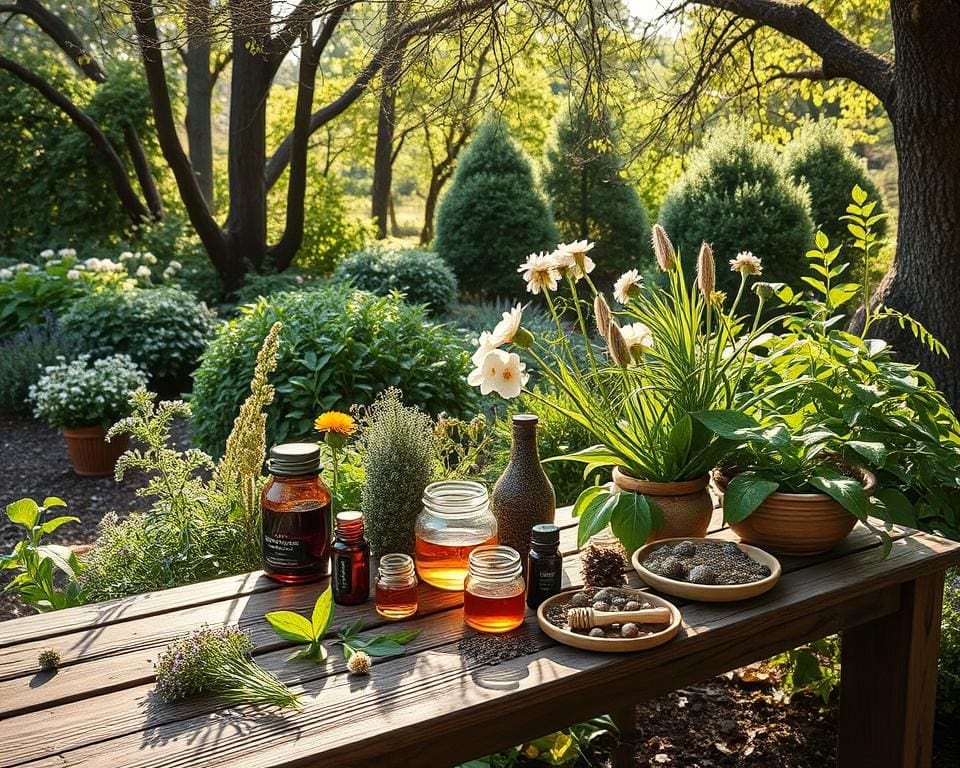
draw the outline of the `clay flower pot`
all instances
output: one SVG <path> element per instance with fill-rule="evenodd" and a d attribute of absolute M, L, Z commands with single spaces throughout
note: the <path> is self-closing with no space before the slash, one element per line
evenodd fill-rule
<path fill-rule="evenodd" d="M 99 426 L 64 429 L 63 433 L 76 475 L 94 477 L 111 475 L 118 459 L 128 446 L 128 439 L 127 435 L 119 436 L 108 443 L 105 439 L 106 430 Z"/>
<path fill-rule="evenodd" d="M 757 509 L 741 522 L 730 524 L 731 529 L 746 543 L 753 544 L 778 554 L 806 556 L 824 553 L 836 546 L 851 532 L 857 521 L 853 515 L 826 493 L 790 493 L 774 492 Z M 877 486 L 876 477 L 866 469 L 857 469 L 866 494 L 871 495 Z M 718 487 L 724 492 L 732 478 L 717 471 L 715 478 Z"/>
<path fill-rule="evenodd" d="M 689 538 L 705 536 L 713 513 L 713 501 L 707 489 L 709 478 L 707 474 L 692 480 L 676 482 L 651 482 L 638 480 L 626 474 L 618 468 L 613 468 L 612 479 L 618 489 L 644 495 L 662 510 L 663 521 L 660 527 L 652 531 L 648 541 L 654 541 L 667 538 Z"/>

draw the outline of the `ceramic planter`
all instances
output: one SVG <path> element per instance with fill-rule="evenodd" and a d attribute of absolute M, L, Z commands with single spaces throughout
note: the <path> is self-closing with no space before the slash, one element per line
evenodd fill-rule
<path fill-rule="evenodd" d="M 626 474 L 618 468 L 614 468 L 612 478 L 616 486 L 621 490 L 642 494 L 656 504 L 662 511 L 662 525 L 651 533 L 648 541 L 655 541 L 668 538 L 689 538 L 705 536 L 713 513 L 713 501 L 707 489 L 709 478 L 707 474 L 692 480 L 668 483 L 640 481 Z"/>
<path fill-rule="evenodd" d="M 119 436 L 108 443 L 105 439 L 106 430 L 98 426 L 68 429 L 64 427 L 63 432 L 75 473 L 81 476 L 107 476 L 112 474 L 116 463 L 121 454 L 127 449 L 128 439 L 127 435 Z"/>
<path fill-rule="evenodd" d="M 774 492 L 754 512 L 741 522 L 729 526 L 744 542 L 756 545 L 778 554 L 807 556 L 824 553 L 839 544 L 851 531 L 856 523 L 856 518 L 826 493 L 788 493 Z M 857 469 L 866 494 L 870 495 L 876 487 L 876 477 L 867 470 Z M 724 491 L 732 478 L 718 472 L 715 479 L 719 488 Z"/>

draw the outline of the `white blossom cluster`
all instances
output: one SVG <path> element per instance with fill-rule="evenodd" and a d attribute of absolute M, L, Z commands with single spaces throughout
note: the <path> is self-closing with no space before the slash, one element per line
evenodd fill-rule
<path fill-rule="evenodd" d="M 42 266 L 28 263 L 20 263 L 10 268 L 0 269 L 0 282 L 12 281 L 18 272 L 24 271 L 37 272 L 44 272 L 48 275 L 63 277 L 72 281 L 80 280 L 84 274 L 102 274 L 106 275 L 127 273 L 142 283 L 150 283 L 153 277 L 152 267 L 158 264 L 158 258 L 150 252 L 140 252 L 122 251 L 117 260 L 93 258 L 78 261 L 76 249 L 64 248 L 57 251 L 46 249 L 39 254 Z M 172 259 L 162 271 L 163 280 L 170 280 L 182 270 L 182 263 Z"/>
<path fill-rule="evenodd" d="M 29 390 L 29 400 L 33 403 L 35 416 L 51 426 L 73 428 L 98 425 L 108 426 L 128 413 L 130 398 L 136 390 L 147 387 L 146 376 L 127 355 L 115 355 L 92 361 L 87 354 L 69 362 L 60 356 L 57 364 L 44 367 L 44 374 Z"/>

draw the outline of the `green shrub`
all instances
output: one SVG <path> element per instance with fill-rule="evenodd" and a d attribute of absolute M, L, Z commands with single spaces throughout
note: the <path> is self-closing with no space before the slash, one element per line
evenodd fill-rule
<path fill-rule="evenodd" d="M 727 263 L 742 251 L 749 251 L 763 260 L 763 279 L 797 285 L 807 268 L 806 251 L 812 244 L 813 228 L 806 191 L 787 179 L 773 148 L 751 139 L 745 127 L 733 125 L 716 131 L 694 156 L 685 172 L 669 191 L 661 210 L 661 222 L 674 242 L 688 258 L 696 254 L 703 240 L 711 243 L 718 264 L 717 283 L 720 290 L 735 292 L 739 284 L 739 275 L 726 269 Z"/>
<path fill-rule="evenodd" d="M 948 571 L 944 594 L 941 631 L 937 704 L 938 711 L 951 718 L 960 718 L 960 570 Z"/>
<path fill-rule="evenodd" d="M 437 218 L 435 247 L 438 253 L 452 265 L 459 279 L 461 289 L 471 294 L 489 296 L 522 294 L 522 285 L 517 276 L 517 266 L 529 253 L 555 248 L 559 236 L 546 203 L 536 188 L 530 162 L 522 150 L 510 139 L 505 125 L 490 120 L 483 124 L 460 160 L 450 188 L 440 203 Z"/>
<path fill-rule="evenodd" d="M 274 294 L 286 291 L 295 291 L 310 285 L 309 279 L 294 268 L 286 271 L 263 274 L 251 272 L 245 276 L 243 284 L 233 295 L 234 302 L 237 307 L 254 302 L 261 297 L 268 297 Z"/>
<path fill-rule="evenodd" d="M 594 117 L 581 108 L 570 108 L 559 115 L 547 148 L 543 185 L 551 203 L 560 237 L 567 241 L 586 239 L 597 243 L 591 255 L 598 265 L 592 277 L 599 286 L 608 287 L 622 272 L 634 268 L 643 269 L 652 266 L 652 252 L 648 219 L 636 189 L 623 175 L 624 162 L 615 149 L 617 134 L 608 115 Z"/>
<path fill-rule="evenodd" d="M 878 188 L 871 179 L 864 161 L 851 152 L 839 131 L 826 121 L 805 125 L 785 148 L 783 158 L 785 170 L 796 184 L 805 184 L 809 190 L 812 216 L 815 225 L 825 233 L 835 246 L 842 243 L 845 247 L 841 254 L 849 256 L 859 252 L 853 248 L 855 240 L 840 217 L 845 214 L 852 189 L 857 186 L 866 191 L 870 200 L 878 202 L 874 214 L 883 213 L 884 207 Z M 873 229 L 881 240 L 886 234 L 886 219 L 878 221 Z"/>
<path fill-rule="evenodd" d="M 203 356 L 200 368 L 196 371 L 193 398 L 196 443 L 205 450 L 219 455 L 251 375 L 255 351 L 274 320 L 285 323 L 276 376 L 278 400 L 268 411 L 268 440 L 272 443 L 311 435 L 313 419 L 322 411 L 372 403 L 378 392 L 390 386 L 401 387 L 408 402 L 434 414 L 443 410 L 455 415 L 470 411 L 476 401 L 466 379 L 470 369 L 470 356 L 454 331 L 430 321 L 421 307 L 412 306 L 394 297 L 378 297 L 340 285 L 326 285 L 309 290 L 278 294 L 241 309 L 241 315 L 223 328 Z"/>
<path fill-rule="evenodd" d="M 66 356 L 71 350 L 68 342 L 51 315 L 43 326 L 32 326 L 0 344 L 0 413 L 29 414 L 30 408 L 27 398 L 29 387 L 41 377 L 43 367 L 54 364 L 59 356 Z"/>
<path fill-rule="evenodd" d="M 116 292 L 91 294 L 76 301 L 61 319 L 63 331 L 74 339 L 78 351 L 100 356 L 119 353 L 128 355 L 149 374 L 152 386 L 164 392 L 176 392 L 189 384 L 189 376 L 211 337 L 216 324 L 216 314 L 192 295 L 175 287 L 160 287 L 152 290 L 135 288 Z"/>
<path fill-rule="evenodd" d="M 347 281 L 357 288 L 380 295 L 386 295 L 394 291 L 401 292 L 408 303 L 425 305 L 433 314 L 443 313 L 457 298 L 457 280 L 450 266 L 434 253 L 415 249 L 387 250 L 373 248 L 356 252 L 338 265 L 335 275 L 336 279 Z"/>

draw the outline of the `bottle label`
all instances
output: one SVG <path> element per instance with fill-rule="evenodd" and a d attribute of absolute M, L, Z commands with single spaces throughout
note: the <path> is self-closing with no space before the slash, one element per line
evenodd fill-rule
<path fill-rule="evenodd" d="M 334 583 L 333 588 L 335 593 L 342 594 L 348 594 L 353 591 L 352 576 L 352 563 L 349 557 L 339 556 L 335 554 L 333 559 L 334 565 Z"/>
<path fill-rule="evenodd" d="M 542 595 L 549 596 L 558 593 L 561 587 L 561 570 L 552 564 L 545 564 L 536 568 L 534 573 L 535 579 L 536 591 Z"/>
<path fill-rule="evenodd" d="M 313 503 L 302 505 L 289 511 L 275 512 L 265 507 L 262 516 L 262 547 L 264 562 L 268 567 L 280 569 L 290 569 L 301 571 L 325 568 L 325 559 L 329 552 L 326 521 L 329 514 L 329 504 L 322 505 Z"/>

